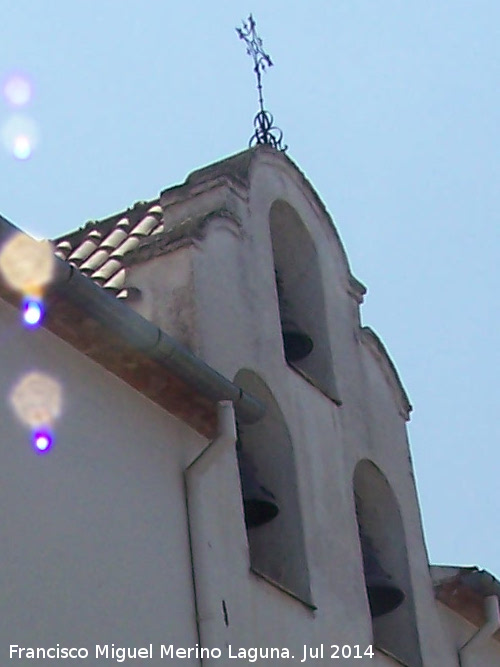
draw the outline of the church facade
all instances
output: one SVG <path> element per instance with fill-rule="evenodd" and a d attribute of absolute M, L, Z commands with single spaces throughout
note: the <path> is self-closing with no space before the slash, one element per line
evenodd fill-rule
<path fill-rule="evenodd" d="M 59 381 L 64 399 L 52 451 L 41 458 L 25 446 L 26 432 L 5 401 L 2 412 L 5 481 L 1 484 L 7 538 L 2 566 L 6 587 L 0 649 L 14 659 L 32 659 L 21 648 L 87 649 L 87 664 L 121 660 L 200 665 L 264 664 L 330 664 L 335 658 L 349 664 L 461 667 L 500 665 L 499 582 L 486 572 L 471 568 L 429 566 L 405 427 L 412 407 L 390 356 L 376 333 L 361 322 L 359 309 L 366 289 L 352 274 L 344 248 L 328 212 L 306 177 L 285 154 L 264 144 L 191 173 L 183 183 L 108 219 L 92 223 L 55 241 L 56 272 L 47 297 L 47 326 L 35 332 L 19 328 L 15 294 L 2 285 L 0 316 L 6 343 L 2 348 L 1 390 L 7 397 L 17 378 L 37 368 Z M 5 239 L 14 231 L 8 221 L 0 221 Z"/>

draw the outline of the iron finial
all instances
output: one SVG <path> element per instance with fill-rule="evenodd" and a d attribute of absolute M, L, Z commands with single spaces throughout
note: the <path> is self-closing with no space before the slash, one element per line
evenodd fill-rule
<path fill-rule="evenodd" d="M 262 72 L 266 72 L 266 67 L 272 67 L 273 63 L 270 56 L 264 51 L 262 39 L 257 35 L 256 28 L 256 24 L 251 13 L 246 21 L 242 21 L 242 28 L 235 28 L 239 38 L 244 40 L 247 48 L 247 54 L 252 57 L 254 64 L 254 70 L 257 80 L 257 86 L 259 97 L 259 110 L 254 119 L 254 123 L 255 131 L 250 140 L 249 145 L 252 146 L 256 144 L 269 144 L 275 148 L 282 151 L 286 151 L 288 146 L 282 146 L 283 134 L 281 130 L 273 125 L 274 121 L 272 114 L 264 108 L 262 88 Z"/>

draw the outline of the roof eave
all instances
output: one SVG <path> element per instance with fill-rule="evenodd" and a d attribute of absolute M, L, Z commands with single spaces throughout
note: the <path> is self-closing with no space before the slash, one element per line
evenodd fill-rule
<path fill-rule="evenodd" d="M 153 324 L 145 319 L 124 303 L 107 293 L 74 267 L 55 257 L 55 277 L 46 295 L 47 315 L 44 326 L 170 412 L 188 423 L 205 436 L 214 437 L 216 430 L 216 403 L 227 399 L 233 402 L 238 417 L 243 421 L 251 422 L 259 419 L 265 411 L 263 404 L 235 385 Z M 0 216 L 0 243 L 19 230 L 11 223 Z M 0 284 L 0 297 L 13 304 L 18 304 L 20 298 L 4 284 Z"/>
<path fill-rule="evenodd" d="M 435 595 L 437 599 L 458 614 L 477 627 L 481 627 L 485 623 L 484 598 L 495 595 L 500 599 L 500 582 L 490 573 L 475 566 L 469 567 L 442 566 L 432 565 L 430 571 L 434 586 Z M 500 629 L 492 636 L 500 643 Z"/>

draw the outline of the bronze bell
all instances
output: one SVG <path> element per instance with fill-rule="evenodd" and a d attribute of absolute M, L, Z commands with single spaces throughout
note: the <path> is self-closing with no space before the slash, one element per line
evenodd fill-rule
<path fill-rule="evenodd" d="M 277 271 L 275 271 L 275 275 L 276 281 L 281 323 L 284 351 L 287 362 L 298 361 L 308 356 L 311 352 L 313 348 L 313 342 L 310 336 L 299 328 L 298 326 L 289 315 L 289 307 L 283 294 L 283 289 L 282 282 Z"/>
<path fill-rule="evenodd" d="M 376 555 L 375 550 L 371 541 L 360 528 L 360 538 L 362 550 L 366 587 L 372 617 L 376 617 L 384 615 L 394 610 L 400 606 L 405 598 L 404 592 L 392 582 L 392 578 L 383 569 Z"/>
<path fill-rule="evenodd" d="M 243 499 L 245 522 L 247 528 L 259 527 L 275 518 L 279 512 L 279 508 L 274 495 L 257 481 L 254 465 L 248 455 L 242 451 L 239 441 L 237 444 L 237 452 Z"/>
<path fill-rule="evenodd" d="M 285 357 L 288 362 L 298 361 L 308 356 L 311 352 L 313 348 L 313 342 L 310 336 L 304 332 L 290 319 L 282 315 L 281 323 L 284 349 Z"/>

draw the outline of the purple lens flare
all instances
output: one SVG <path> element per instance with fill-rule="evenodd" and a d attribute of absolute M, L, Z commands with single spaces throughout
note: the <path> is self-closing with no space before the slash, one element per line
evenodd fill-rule
<path fill-rule="evenodd" d="M 44 313 L 43 304 L 40 299 L 32 298 L 23 299 L 22 312 L 23 321 L 28 328 L 35 328 L 40 326 Z"/>
<path fill-rule="evenodd" d="M 48 452 L 52 446 L 53 442 L 53 438 L 52 434 L 48 428 L 41 428 L 36 430 L 33 434 L 33 438 L 32 442 L 36 452 L 43 454 Z"/>

